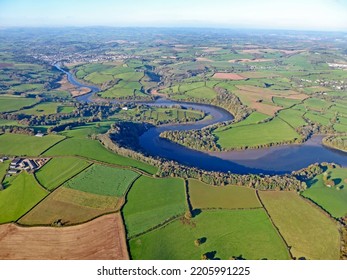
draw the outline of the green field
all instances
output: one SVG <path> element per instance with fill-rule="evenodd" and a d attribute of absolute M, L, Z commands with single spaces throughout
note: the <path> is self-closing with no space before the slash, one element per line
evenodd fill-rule
<path fill-rule="evenodd" d="M 20 156 L 22 155 L 33 156 L 37 156 L 64 138 L 63 136 L 55 135 L 49 135 L 42 137 L 38 137 L 21 134 L 11 134 L 5 133 L 7 134 L 0 135 L 0 154 L 9 155 L 16 155 Z"/>
<path fill-rule="evenodd" d="M 320 174 L 309 181 L 307 183 L 309 187 L 306 191 L 303 192 L 303 196 L 309 198 L 319 205 L 323 208 L 333 216 L 337 218 L 342 217 L 347 215 L 347 170 L 344 168 L 336 168 L 332 169 L 330 168 L 325 172 L 329 175 L 327 180 L 331 180 L 334 182 L 334 186 L 328 187 L 324 182 L 324 174 Z"/>
<path fill-rule="evenodd" d="M 306 122 L 303 118 L 303 112 L 302 112 L 298 110 L 290 109 L 286 109 L 278 112 L 277 116 L 281 119 L 286 122 L 290 125 L 295 128 L 302 126 L 303 126 L 307 123 Z"/>
<path fill-rule="evenodd" d="M 154 259 L 163 260 L 176 259 L 180 260 L 193 259 L 201 259 L 202 254 L 210 252 L 214 259 L 220 259 L 240 258 L 251 259 L 290 259 L 289 255 L 283 242 L 268 218 L 263 209 L 255 209 L 251 210 L 224 210 L 204 211 L 187 223 L 177 220 L 165 226 L 130 240 L 130 251 L 133 259 Z M 199 238 L 205 238 L 204 242 L 199 246 L 195 246 L 194 241 Z"/>
<path fill-rule="evenodd" d="M 0 191 L 0 223 L 5 223 L 15 221 L 29 210 L 49 193 L 39 186 L 35 179 L 33 175 L 30 175 L 22 171 L 19 175 L 10 177 L 5 179 L 3 183 L 5 190 Z"/>
<path fill-rule="evenodd" d="M 0 113 L 3 112 L 7 112 L 16 111 L 26 106 L 30 106 L 38 102 L 35 98 L 27 98 L 12 96 L 0 96 Z"/>
<path fill-rule="evenodd" d="M 287 98 L 279 97 L 273 97 L 272 99 L 275 104 L 280 106 L 284 108 L 290 107 L 301 102 L 301 100 Z"/>
<path fill-rule="evenodd" d="M 189 179 L 188 181 L 190 200 L 192 205 L 194 209 L 217 208 L 231 209 L 244 208 L 251 208 L 262 207 L 256 196 L 255 190 L 250 188 L 235 186 L 227 186 L 223 187 L 219 186 L 212 186 L 199 181 L 194 179 Z"/>
<path fill-rule="evenodd" d="M 228 149 L 233 148 L 250 147 L 254 147 L 260 145 L 267 145 L 271 143 L 276 143 L 293 140 L 293 139 L 300 138 L 300 135 L 290 126 L 286 123 L 280 119 L 275 117 L 274 119 L 270 121 L 265 123 L 242 126 L 237 127 L 221 131 L 214 132 L 215 136 L 219 138 L 217 142 L 221 147 Z"/>
<path fill-rule="evenodd" d="M 58 109 L 61 104 L 59 103 L 50 102 L 48 103 L 41 103 L 29 109 L 21 110 L 18 113 L 29 115 L 34 115 L 38 116 L 56 114 L 58 111 Z"/>
<path fill-rule="evenodd" d="M 35 173 L 37 179 L 40 183 L 42 185 L 49 190 L 52 190 L 59 186 L 66 181 L 87 167 L 90 164 L 84 160 L 78 158 L 72 157 L 62 157 L 60 158 L 54 158 L 52 159 L 40 169 Z"/>
<path fill-rule="evenodd" d="M 6 172 L 9 166 L 10 162 L 9 160 L 6 161 L 1 163 L 0 161 L 0 182 L 1 184 L 2 180 L 6 174 Z"/>
<path fill-rule="evenodd" d="M 201 111 L 187 109 L 165 108 L 150 107 L 148 108 L 136 108 L 127 110 L 127 111 L 123 110 L 116 116 L 119 117 L 136 121 L 154 122 L 158 124 L 173 122 L 179 122 L 196 121 L 201 119 L 204 117 L 204 113 L 200 112 Z"/>
<path fill-rule="evenodd" d="M 63 187 L 62 186 L 48 196 L 34 208 L 19 220 L 19 224 L 30 225 L 51 225 L 55 222 L 60 220 L 64 225 L 79 224 L 90 220 L 103 214 L 115 211 L 118 206 L 118 198 L 114 197 L 97 195 L 84 192 Z"/>
<path fill-rule="evenodd" d="M 309 98 L 304 101 L 305 106 L 309 108 L 310 109 L 317 110 L 321 111 L 327 109 L 330 105 L 331 107 L 332 103 L 321 99 L 315 98 Z"/>
<path fill-rule="evenodd" d="M 217 94 L 216 93 L 214 90 L 208 87 L 200 87 L 202 88 L 193 89 L 186 92 L 185 93 L 186 96 L 199 99 L 211 99 L 215 98 Z"/>
<path fill-rule="evenodd" d="M 224 127 L 217 128 L 214 132 L 218 132 L 222 131 L 227 130 L 230 128 L 248 125 L 251 124 L 255 124 L 269 118 L 269 116 L 258 112 L 252 112 L 247 118 L 243 120 Z"/>
<path fill-rule="evenodd" d="M 78 190 L 90 193 L 109 196 L 115 196 L 120 197 L 124 195 L 129 186 L 139 175 L 133 171 L 100 165 L 95 164 L 90 167 L 76 176 L 65 184 L 67 187 Z"/>
<path fill-rule="evenodd" d="M 311 112 L 304 114 L 304 117 L 308 119 L 312 122 L 318 123 L 324 126 L 328 125 L 330 124 L 330 120 L 329 119 L 324 117 L 320 114 L 316 113 L 309 113 Z"/>
<path fill-rule="evenodd" d="M 330 219 L 319 209 L 311 205 L 296 193 L 292 192 L 263 191 L 259 193 L 261 199 L 275 224 L 286 241 L 291 248 L 291 252 L 294 257 L 299 258 L 303 257 L 307 259 L 322 259 L 326 260 L 333 259 L 339 259 L 340 255 L 340 235 L 336 224 Z"/>
<path fill-rule="evenodd" d="M 79 138 L 70 138 L 61 142 L 50 149 L 44 155 L 51 156 L 80 156 L 84 157 L 88 159 L 92 159 L 103 162 L 113 164 L 124 166 L 131 166 L 152 174 L 156 173 L 157 169 L 156 167 L 141 162 L 133 159 L 121 156 L 108 150 L 102 146 L 102 144 L 95 140 Z M 1 142 L 1 136 L 0 137 L 0 144 Z"/>
<path fill-rule="evenodd" d="M 164 179 L 156 179 L 143 176 L 136 180 L 127 197 L 127 201 L 123 210 L 124 217 L 128 235 L 130 237 L 143 232 L 158 225 L 175 216 L 183 214 L 187 209 L 187 205 L 185 197 L 185 191 L 183 179 L 170 178 Z"/>

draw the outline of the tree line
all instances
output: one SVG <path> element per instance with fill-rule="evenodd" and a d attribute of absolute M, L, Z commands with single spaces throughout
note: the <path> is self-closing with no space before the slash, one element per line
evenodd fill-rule
<path fill-rule="evenodd" d="M 306 183 L 299 180 L 293 175 L 276 175 L 274 176 L 266 175 L 246 174 L 244 175 L 212 171 L 207 171 L 192 167 L 185 166 L 174 161 L 167 160 L 160 158 L 154 158 L 144 154 L 139 151 L 135 151 L 122 145 L 118 140 L 123 139 L 122 132 L 127 131 L 127 139 L 132 133 L 132 137 L 138 139 L 138 135 L 136 136 L 131 132 L 129 126 L 127 129 L 121 128 L 120 129 L 117 124 L 105 134 L 99 134 L 97 137 L 100 142 L 108 149 L 118 154 L 132 158 L 149 164 L 158 167 L 158 172 L 153 176 L 160 177 L 168 177 L 195 178 L 205 183 L 218 186 L 231 185 L 245 186 L 261 190 L 285 190 L 302 191 L 306 189 Z M 140 133 L 143 129 L 139 129 Z"/>

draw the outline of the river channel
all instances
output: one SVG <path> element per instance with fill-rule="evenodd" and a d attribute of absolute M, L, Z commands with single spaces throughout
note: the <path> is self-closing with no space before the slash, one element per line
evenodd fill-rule
<path fill-rule="evenodd" d="M 258 174 L 285 174 L 302 168 L 316 162 L 334 162 L 345 167 L 347 166 L 347 153 L 325 147 L 322 143 L 323 136 L 314 136 L 304 143 L 249 150 L 225 152 L 202 152 L 193 150 L 159 137 L 161 132 L 171 130 L 183 130 L 200 129 L 206 126 L 220 122 L 232 120 L 233 116 L 223 109 L 213 106 L 199 104 L 179 102 L 162 99 L 159 99 L 154 102 L 147 102 L 145 103 L 154 106 L 164 106 L 178 105 L 204 111 L 210 117 L 194 123 L 156 126 L 150 129 L 140 136 L 139 141 L 142 148 L 148 155 L 157 156 L 178 162 L 185 165 L 199 168 L 210 171 L 216 171 L 229 172 L 243 174 L 251 173 Z M 68 75 L 69 82 L 79 87 L 87 87 L 91 89 L 91 93 L 75 98 L 81 102 L 92 102 L 91 98 L 93 94 L 99 91 L 98 87 L 83 84 L 76 80 L 72 74 L 55 65 L 56 68 Z"/>

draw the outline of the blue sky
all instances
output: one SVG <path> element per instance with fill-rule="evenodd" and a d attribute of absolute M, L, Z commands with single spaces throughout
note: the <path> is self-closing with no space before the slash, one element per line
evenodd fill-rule
<path fill-rule="evenodd" d="M 148 26 L 159 27 L 164 26 L 191 27 L 259 28 L 313 30 L 332 30 L 347 31 L 347 0 L 208 0 L 107 0 L 0 0 L 0 27 L 13 26 L 93 26 L 97 25 L 106 26 Z"/>

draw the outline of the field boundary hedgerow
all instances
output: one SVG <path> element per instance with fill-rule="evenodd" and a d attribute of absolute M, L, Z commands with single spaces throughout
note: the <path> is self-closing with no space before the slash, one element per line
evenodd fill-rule
<path fill-rule="evenodd" d="M 278 234 L 284 243 L 290 256 L 292 260 L 295 259 L 290 249 L 291 248 L 282 234 L 279 229 L 276 225 L 272 219 L 272 218 L 264 204 L 261 199 L 259 195 L 259 193 L 257 189 L 256 191 L 256 195 L 258 199 L 266 213 L 271 223 Z"/>

